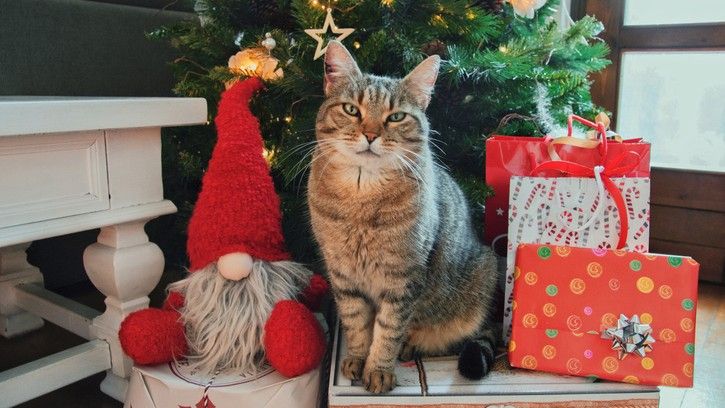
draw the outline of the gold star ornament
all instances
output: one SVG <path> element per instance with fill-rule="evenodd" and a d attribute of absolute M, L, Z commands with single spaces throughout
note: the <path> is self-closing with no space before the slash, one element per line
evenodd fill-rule
<path fill-rule="evenodd" d="M 336 40 L 341 41 L 347 37 L 356 30 L 352 28 L 338 28 L 333 20 L 331 8 L 328 8 L 326 17 L 324 23 L 323 28 L 319 29 L 305 29 L 305 33 L 309 35 L 317 41 L 317 45 L 313 60 L 316 60 L 326 53 L 327 45 L 323 46 L 327 32 L 330 28 L 333 35 L 337 35 Z"/>

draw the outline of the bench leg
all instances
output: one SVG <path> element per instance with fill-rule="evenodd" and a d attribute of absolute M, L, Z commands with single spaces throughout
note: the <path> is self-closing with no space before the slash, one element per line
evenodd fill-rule
<path fill-rule="evenodd" d="M 124 400 L 133 363 L 122 351 L 118 337 L 119 324 L 131 312 L 148 307 L 149 301 L 148 295 L 158 283 L 164 268 L 164 257 L 158 246 L 148 240 L 143 227 L 149 219 L 145 219 L 102 228 L 96 242 L 87 247 L 84 253 L 84 266 L 91 281 L 105 296 L 106 311 L 94 319 L 91 331 L 96 337 L 107 341 L 110 347 L 112 369 L 107 371 L 107 375 L 101 384 L 101 391 L 120 401 Z"/>
<path fill-rule="evenodd" d="M 14 286 L 23 283 L 39 282 L 42 286 L 43 279 L 42 275 L 38 269 L 27 262 L 26 250 L 31 243 L 26 243 L 0 248 L 0 335 L 7 338 L 19 335 L 43 327 L 43 320 L 39 317 L 18 308 L 15 301 Z"/>

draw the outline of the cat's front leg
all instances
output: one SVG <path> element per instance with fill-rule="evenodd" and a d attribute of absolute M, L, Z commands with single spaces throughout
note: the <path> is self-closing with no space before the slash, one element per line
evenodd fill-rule
<path fill-rule="evenodd" d="M 413 306 L 413 297 L 408 293 L 396 293 L 396 291 L 388 291 L 379 301 L 373 331 L 373 339 L 363 373 L 363 384 L 368 391 L 375 393 L 384 393 L 393 389 L 396 385 L 396 377 L 394 373 L 394 368 L 405 337 Z"/>
<path fill-rule="evenodd" d="M 348 353 L 342 362 L 342 374 L 347 378 L 353 380 L 359 380 L 362 376 L 363 367 L 371 345 L 374 311 L 372 306 L 361 292 L 348 288 L 335 288 L 335 295 L 339 316 L 347 342 Z"/>

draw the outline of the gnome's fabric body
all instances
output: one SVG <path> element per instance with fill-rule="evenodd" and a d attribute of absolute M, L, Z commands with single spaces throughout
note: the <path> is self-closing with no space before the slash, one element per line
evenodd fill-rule
<path fill-rule="evenodd" d="M 288 376 L 300 375 L 316 367 L 324 354 L 325 339 L 318 322 L 309 310 L 295 299 L 300 297 L 309 304 L 313 303 L 327 291 L 326 282 L 300 264 L 290 261 L 290 255 L 284 250 L 279 203 L 268 167 L 263 157 L 263 144 L 258 121 L 249 108 L 249 100 L 263 86 L 258 78 L 250 78 L 233 85 L 222 94 L 215 123 L 217 128 L 217 141 L 189 224 L 187 248 L 191 265 L 188 277 L 169 286 L 170 292 L 162 309 L 146 309 L 131 314 L 122 322 L 119 335 L 123 349 L 137 364 L 156 364 L 187 356 L 191 365 L 206 373 L 231 370 L 252 374 L 261 366 L 265 358 L 282 374 Z M 228 273 L 230 263 L 235 271 Z"/>

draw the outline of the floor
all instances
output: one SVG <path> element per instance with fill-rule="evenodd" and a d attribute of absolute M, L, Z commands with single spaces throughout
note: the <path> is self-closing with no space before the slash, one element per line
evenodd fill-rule
<path fill-rule="evenodd" d="M 662 387 L 660 407 L 665 408 L 701 408 L 725 406 L 725 287 L 711 284 L 701 284 L 699 290 L 696 339 L 695 372 L 695 386 L 691 389 L 685 389 Z M 12 339 L 0 338 L 0 371 L 10 368 L 81 343 L 85 340 L 69 333 L 54 325 L 47 323 L 41 330 Z M 98 374 L 25 403 L 19 406 L 25 408 L 46 407 L 83 408 L 88 407 L 111 408 L 121 407 L 121 404 L 99 391 L 98 387 L 105 374 Z M 82 285 L 65 291 L 63 295 L 100 310 L 103 305 L 102 296 L 91 285 Z M 162 284 L 151 296 L 153 304 L 159 304 L 163 295 L 161 289 L 166 285 Z M 165 274 L 166 281 L 170 274 Z"/>

